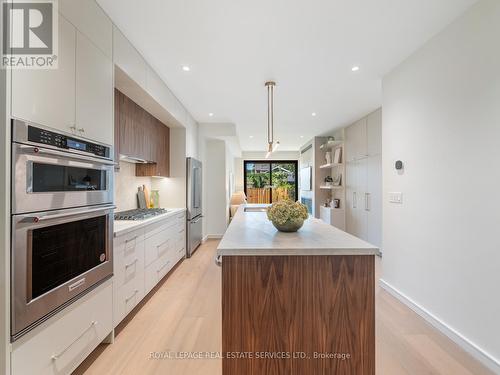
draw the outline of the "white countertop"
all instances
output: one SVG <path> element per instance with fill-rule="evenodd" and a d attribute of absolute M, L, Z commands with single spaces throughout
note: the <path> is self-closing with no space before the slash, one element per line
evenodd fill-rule
<path fill-rule="evenodd" d="M 245 207 L 265 207 L 264 205 L 247 205 L 241 205 L 218 246 L 218 255 L 264 256 L 313 255 L 376 255 L 379 251 L 377 247 L 317 219 L 311 218 L 305 221 L 303 227 L 296 233 L 283 233 L 278 231 L 268 219 L 266 212 L 244 212 Z"/>
<path fill-rule="evenodd" d="M 143 220 L 114 220 L 114 237 L 139 229 L 143 227 L 165 219 L 178 213 L 187 210 L 184 208 L 167 208 L 167 212 L 163 214 L 159 215 Z"/>

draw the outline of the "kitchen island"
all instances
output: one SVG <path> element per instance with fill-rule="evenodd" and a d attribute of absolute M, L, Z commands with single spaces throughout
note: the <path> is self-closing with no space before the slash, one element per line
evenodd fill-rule
<path fill-rule="evenodd" d="M 253 205 L 241 205 L 219 245 L 217 254 L 222 264 L 222 327 L 223 375 L 310 374 L 375 375 L 375 258 L 378 248 L 316 219 L 308 219 L 297 233 L 282 233 L 277 231 L 267 217 L 261 206 Z"/>

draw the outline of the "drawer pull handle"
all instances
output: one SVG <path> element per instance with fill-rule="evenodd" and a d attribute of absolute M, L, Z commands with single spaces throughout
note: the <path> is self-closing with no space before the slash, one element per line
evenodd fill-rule
<path fill-rule="evenodd" d="M 158 249 L 169 242 L 171 240 L 167 240 L 158 245 L 157 246 Z"/>
<path fill-rule="evenodd" d="M 128 297 L 125 299 L 125 303 L 129 303 L 127 302 L 132 299 L 138 292 L 138 289 L 135 289 L 133 293 Z"/>
<path fill-rule="evenodd" d="M 170 264 L 170 261 L 168 261 L 156 271 L 159 273 L 161 271 Z"/>
<path fill-rule="evenodd" d="M 125 265 L 125 269 L 129 269 L 127 268 L 134 266 L 138 261 L 137 257 L 135 260 L 130 263 Z"/>
<path fill-rule="evenodd" d="M 51 358 L 53 361 L 57 360 L 78 341 L 91 329 L 99 323 L 96 321 L 92 321 L 89 327 L 87 328 L 73 341 L 63 350 L 59 353 L 51 356 Z"/>
<path fill-rule="evenodd" d="M 139 237 L 137 235 L 132 238 L 125 240 L 125 242 L 126 244 L 135 240 Z"/>

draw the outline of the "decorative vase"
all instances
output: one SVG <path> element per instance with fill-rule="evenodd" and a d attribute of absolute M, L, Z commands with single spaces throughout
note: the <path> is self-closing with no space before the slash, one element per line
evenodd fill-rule
<path fill-rule="evenodd" d="M 304 219 L 297 219 L 293 220 L 289 220 L 284 224 L 279 224 L 272 221 L 272 223 L 277 230 L 283 232 L 296 232 L 302 227 L 304 223 Z"/>
<path fill-rule="evenodd" d="M 332 160 L 332 156 L 331 152 L 326 152 L 325 155 L 326 164 L 331 164 Z"/>
<path fill-rule="evenodd" d="M 150 198 L 151 200 L 151 208 L 159 208 L 159 191 L 157 190 L 153 190 L 152 189 Z"/>

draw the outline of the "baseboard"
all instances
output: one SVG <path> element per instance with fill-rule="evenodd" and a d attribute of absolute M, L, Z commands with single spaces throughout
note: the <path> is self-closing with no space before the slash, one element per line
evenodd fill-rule
<path fill-rule="evenodd" d="M 203 237 L 202 242 L 203 243 L 210 239 L 220 239 L 224 236 L 221 234 L 210 234 Z"/>
<path fill-rule="evenodd" d="M 223 234 L 210 234 L 206 236 L 208 237 L 206 238 L 211 239 L 221 239 L 223 236 Z"/>
<path fill-rule="evenodd" d="M 468 353 L 496 374 L 500 374 L 500 361 L 485 351 L 477 345 L 452 328 L 421 306 L 416 303 L 384 280 L 380 279 L 379 281 L 380 287 L 386 291 L 408 307 L 413 311 L 446 336 Z"/>

